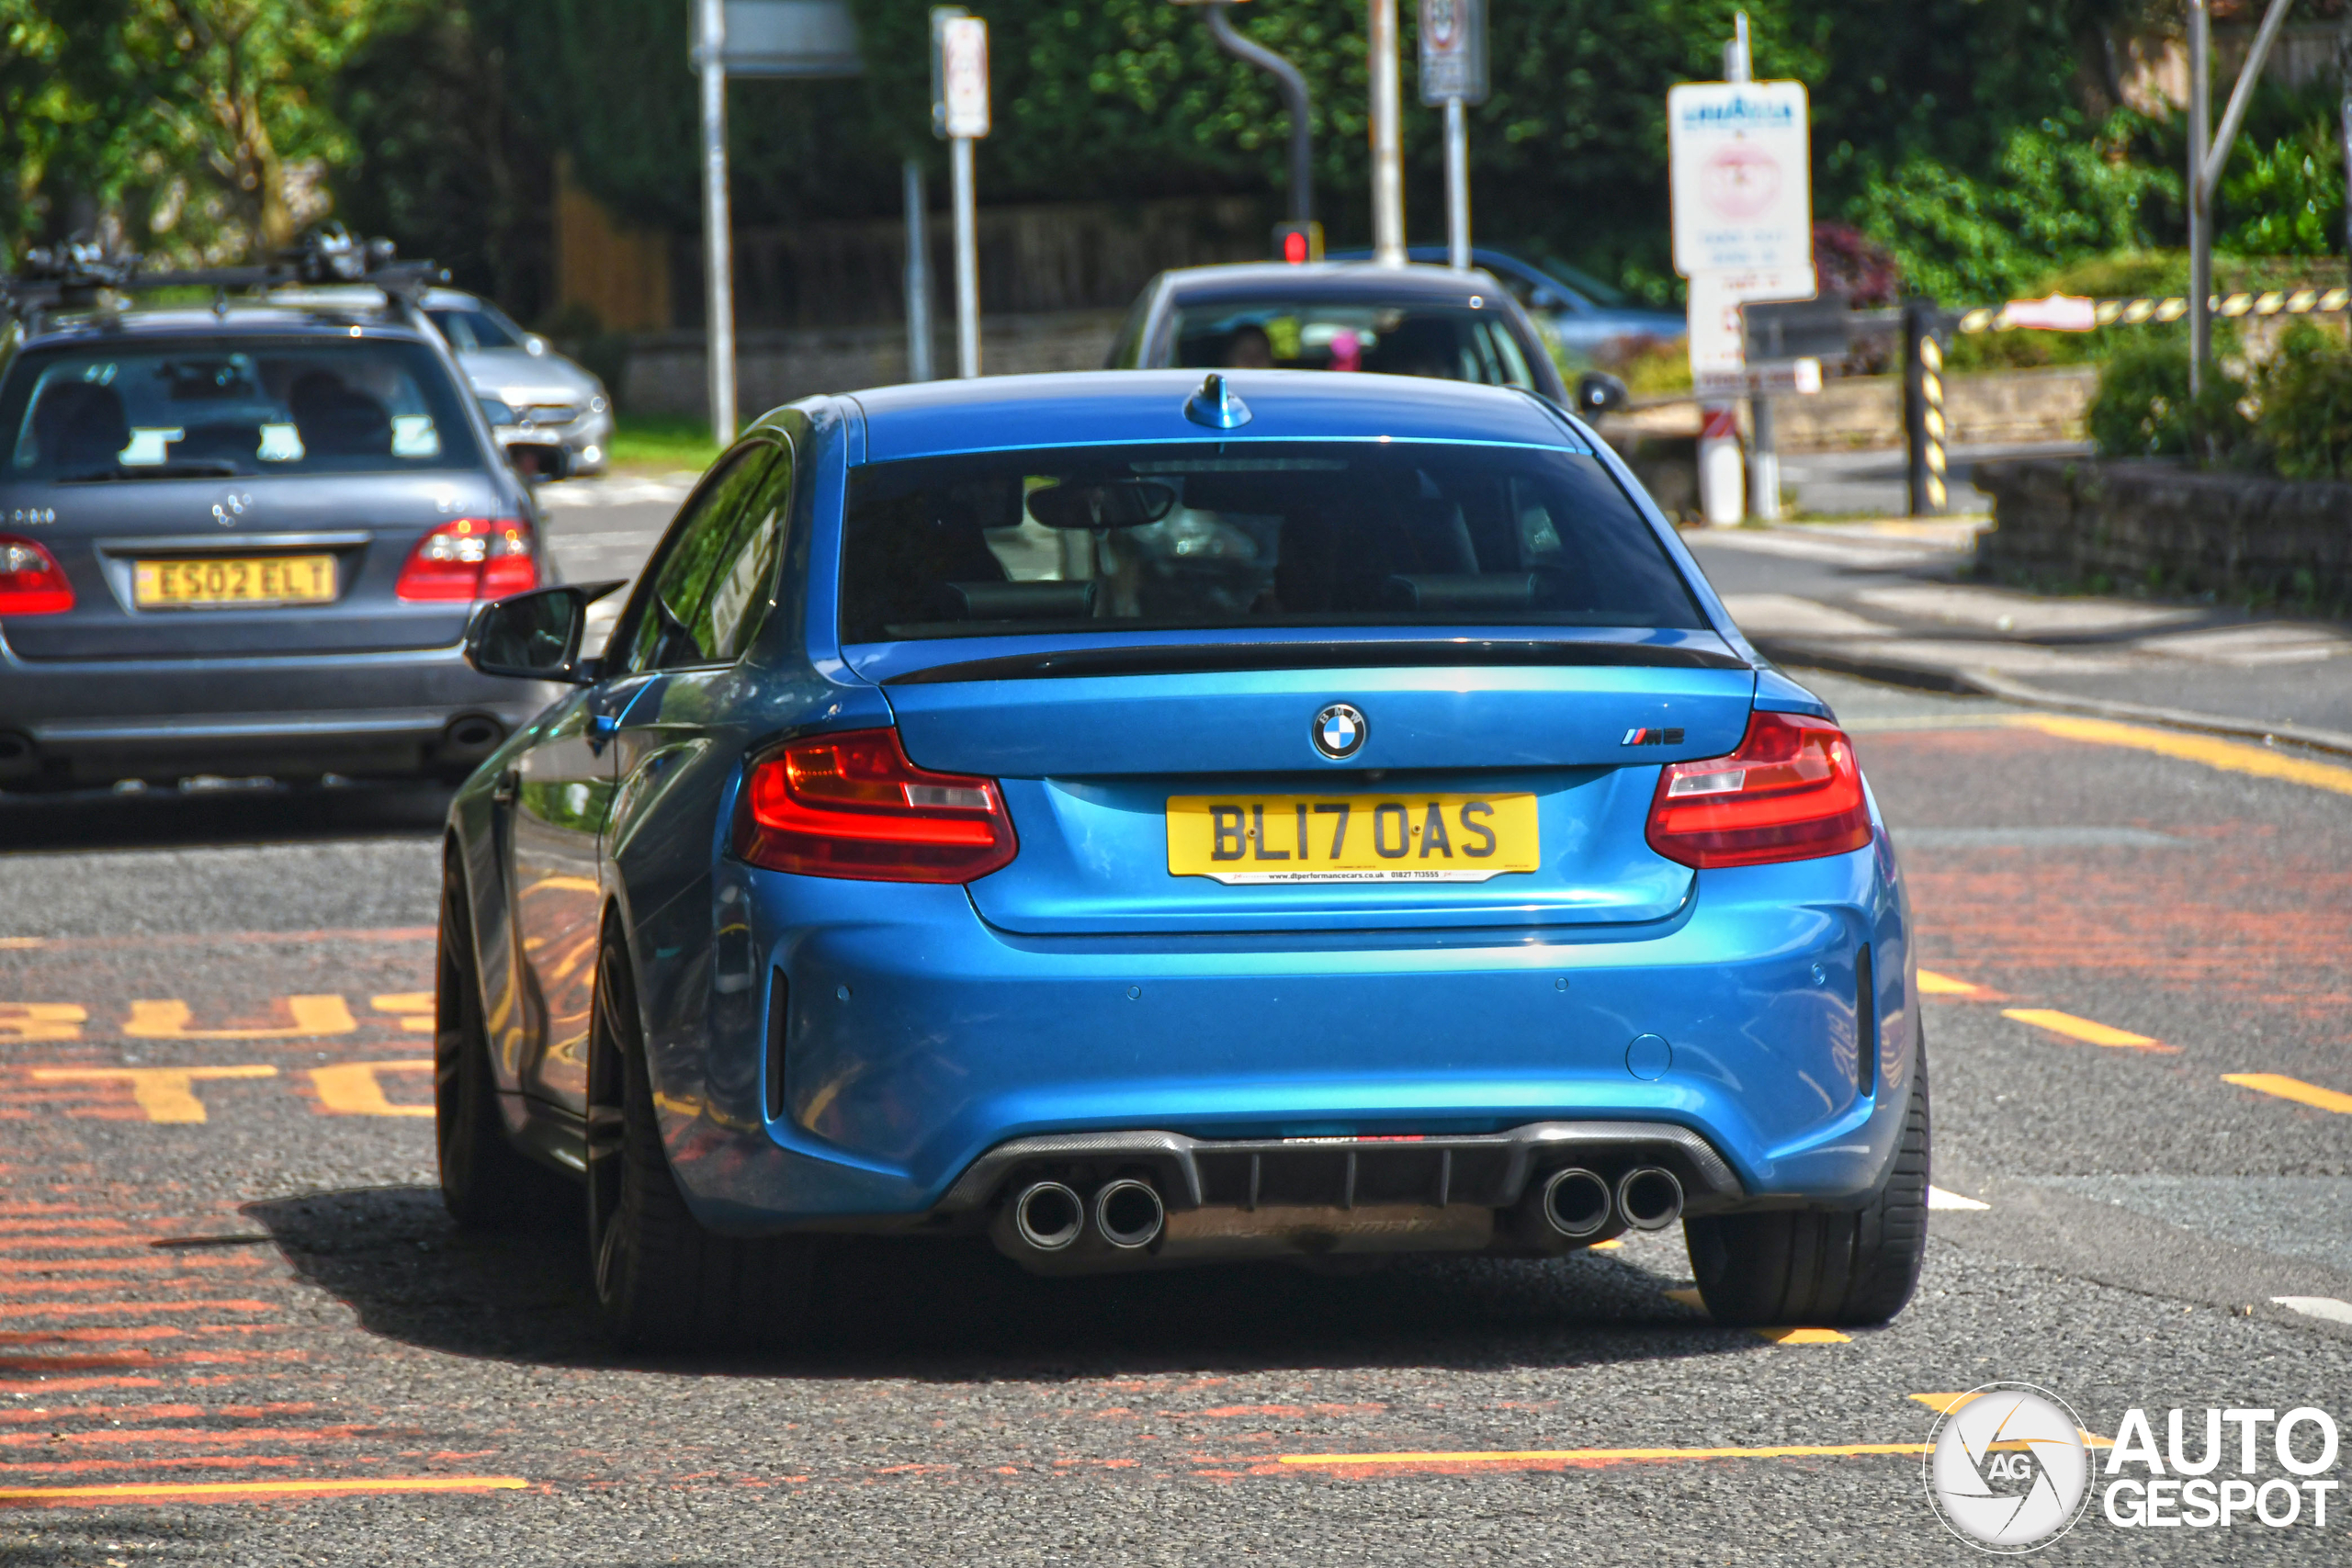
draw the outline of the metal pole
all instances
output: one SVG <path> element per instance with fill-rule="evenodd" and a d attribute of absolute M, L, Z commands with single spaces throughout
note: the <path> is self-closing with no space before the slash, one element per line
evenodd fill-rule
<path fill-rule="evenodd" d="M 1308 89 L 1303 74 L 1290 61 L 1246 38 L 1233 25 L 1229 17 L 1230 0 L 1213 0 L 1206 7 L 1207 24 L 1216 42 L 1227 54 L 1274 75 L 1290 121 L 1290 170 L 1289 219 L 1294 223 L 1303 224 L 1313 220 L 1312 131 Z"/>
<path fill-rule="evenodd" d="M 2339 37 L 2337 56 L 2341 96 L 2339 130 L 2346 185 L 2345 234 L 2346 246 L 2347 268 L 2352 268 L 2352 17 L 2348 15 Z"/>
<path fill-rule="evenodd" d="M 902 175 L 907 252 L 905 270 L 906 317 L 908 336 L 907 379 L 918 382 L 933 379 L 930 265 L 927 229 L 927 196 L 921 161 L 910 157 L 903 162 Z"/>
<path fill-rule="evenodd" d="M 2203 178 L 2208 152 L 2210 122 L 2210 44 L 2208 0 L 2188 0 L 2188 28 L 2190 87 L 2188 154 L 2190 265 L 2188 307 L 2190 333 L 2189 389 L 2193 400 L 2201 391 L 2211 354 L 2211 243 L 2210 197 Z"/>
<path fill-rule="evenodd" d="M 1781 516 L 1780 480 L 1773 402 L 1769 396 L 1758 394 L 1749 398 L 1749 423 L 1747 515 L 1760 521 L 1777 521 Z M 1754 80 L 1747 15 L 1744 11 L 1736 13 L 1734 36 L 1724 48 L 1725 80 L 1745 85 Z"/>
<path fill-rule="evenodd" d="M 1405 230 L 1401 144 L 1401 95 L 1396 0 L 1369 0 L 1369 101 L 1372 176 L 1374 261 L 1380 265 L 1405 265 L 1408 261 Z"/>
<path fill-rule="evenodd" d="M 981 372 L 973 139 L 968 137 L 949 138 L 953 187 L 957 323 L 957 375 L 963 378 L 978 378 Z"/>
<path fill-rule="evenodd" d="M 1445 113 L 1449 265 L 1457 270 L 1467 270 L 1473 263 L 1470 232 L 1466 111 L 1464 100 L 1457 96 L 1446 99 Z"/>
<path fill-rule="evenodd" d="M 707 392 L 713 437 L 721 446 L 730 444 L 736 432 L 737 406 L 731 278 L 731 224 L 729 211 L 724 54 L 725 21 L 723 0 L 698 0 L 702 45 L 700 70 L 705 225 Z"/>

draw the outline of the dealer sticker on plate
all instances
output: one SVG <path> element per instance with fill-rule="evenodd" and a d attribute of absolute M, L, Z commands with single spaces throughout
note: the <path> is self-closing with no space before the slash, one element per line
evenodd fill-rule
<path fill-rule="evenodd" d="M 1529 794 L 1398 794 L 1390 795 L 1175 796 L 1168 799 L 1166 815 L 1169 871 L 1174 875 L 1201 875 L 1229 885 L 1305 882 L 1410 881 L 1480 882 L 1502 874 L 1533 872 L 1541 863 L 1536 796 Z"/>

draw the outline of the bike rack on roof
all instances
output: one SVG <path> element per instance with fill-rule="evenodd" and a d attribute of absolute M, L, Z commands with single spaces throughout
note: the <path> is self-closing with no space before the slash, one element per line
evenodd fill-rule
<path fill-rule="evenodd" d="M 336 223 L 309 233 L 298 243 L 259 265 L 149 272 L 136 254 L 109 254 L 98 243 L 79 239 L 28 252 L 18 273 L 0 277 L 0 307 L 29 328 L 48 310 L 96 307 L 105 295 L 207 288 L 215 293 L 215 310 L 224 309 L 230 292 L 261 292 L 288 287 L 353 284 L 379 288 L 389 305 L 414 310 L 427 288 L 448 280 L 447 272 L 430 261 L 399 261 L 390 239 L 356 241 Z"/>

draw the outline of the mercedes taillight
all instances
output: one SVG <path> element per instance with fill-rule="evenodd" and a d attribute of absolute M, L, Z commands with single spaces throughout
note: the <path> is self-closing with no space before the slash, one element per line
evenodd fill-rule
<path fill-rule="evenodd" d="M 436 526 L 413 547 L 394 589 L 401 600 L 469 602 L 498 599 L 538 587 L 530 526 L 518 519 L 459 518 Z"/>

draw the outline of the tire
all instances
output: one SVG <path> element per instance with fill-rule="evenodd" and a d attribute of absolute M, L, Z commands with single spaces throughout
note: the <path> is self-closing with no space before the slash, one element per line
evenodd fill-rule
<path fill-rule="evenodd" d="M 445 868 L 438 940 L 435 994 L 435 1094 L 439 1182 L 446 1207 L 461 1226 L 479 1229 L 510 1228 L 532 1218 L 533 1199 L 545 1184 L 539 1172 L 508 1138 L 498 1104 L 475 965 L 469 909 L 461 874 L 453 856 Z"/>
<path fill-rule="evenodd" d="M 1903 1132 L 1886 1179 L 1871 1201 L 1858 1211 L 1799 1210 L 1694 1218 L 1685 1221 L 1687 1244 L 1700 1293 L 1714 1320 L 1735 1325 L 1867 1325 L 1886 1323 L 1903 1310 L 1916 1289 L 1924 1256 L 1930 1152 L 1929 1097 L 1924 1049 L 1917 1058 Z"/>
<path fill-rule="evenodd" d="M 610 1338 L 621 1349 L 642 1351 L 778 1350 L 802 1342 L 810 1311 L 815 1243 L 802 1238 L 741 1238 L 718 1235 L 705 1229 L 688 1208 L 667 1161 L 645 1058 L 630 964 L 610 929 L 599 955 L 589 1071 L 587 1225 L 598 1311 Z"/>

